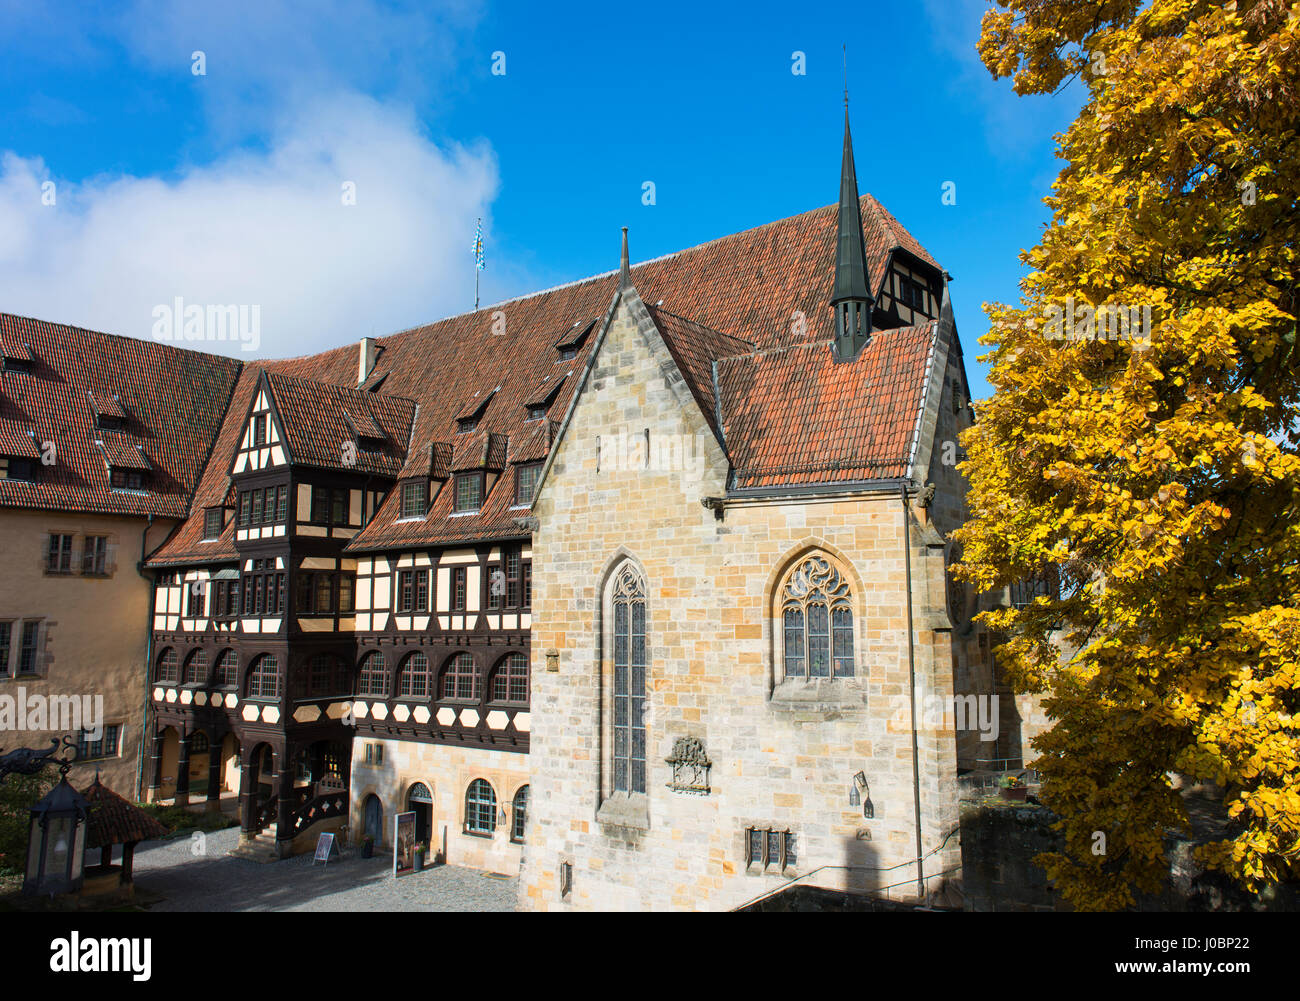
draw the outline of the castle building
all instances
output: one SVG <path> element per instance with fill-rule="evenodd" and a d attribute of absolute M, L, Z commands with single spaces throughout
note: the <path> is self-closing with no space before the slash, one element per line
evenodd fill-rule
<path fill-rule="evenodd" d="M 947 534 L 965 519 L 958 432 L 971 423 L 947 273 L 872 196 L 859 197 L 847 114 L 838 203 L 631 267 L 625 230 L 619 270 L 346 348 L 254 365 L 132 341 L 151 361 L 107 364 L 120 339 L 4 317 L 2 331 L 26 333 L 38 362 L 66 375 L 68 344 L 99 337 L 86 352 L 84 424 L 113 396 L 131 425 L 97 445 L 109 479 L 138 456 L 150 479 L 104 490 L 133 492 L 122 517 L 154 516 L 130 604 L 115 611 L 147 799 L 238 808 L 245 853 L 273 858 L 310 848 L 319 832 L 346 826 L 352 840 L 393 841 L 393 816 L 415 812 L 418 838 L 452 863 L 522 875 L 521 903 L 533 909 L 732 908 L 792 881 L 856 891 L 929 897 L 959 880 L 956 775 L 1013 746 L 1020 732 L 1004 718 L 998 745 L 925 717 L 960 694 L 994 694 L 988 637 L 969 621 L 975 604 L 949 579 Z M 0 484 L 16 518 L 70 518 L 72 499 L 49 497 L 48 514 L 16 513 L 34 488 Z M 18 472 L 42 431 L 4 426 Z M 95 678 L 91 635 L 63 684 Z M 180 400 L 177 387 L 204 386 L 199 400 Z"/>

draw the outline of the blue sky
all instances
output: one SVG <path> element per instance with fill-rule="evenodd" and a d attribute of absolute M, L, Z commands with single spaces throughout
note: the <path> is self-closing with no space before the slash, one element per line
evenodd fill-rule
<path fill-rule="evenodd" d="M 0 2 L 0 310 L 137 336 L 150 336 L 154 306 L 171 301 L 257 303 L 262 307 L 261 355 L 286 357 L 426 322 L 473 306 L 473 219 L 483 216 L 487 259 L 481 298 L 487 303 L 614 268 L 621 226 L 628 225 L 634 262 L 832 202 L 836 198 L 842 123 L 841 43 L 849 46 L 849 88 L 860 186 L 878 197 L 951 273 L 958 323 L 976 396 L 988 392 L 978 362 L 982 301 L 1015 299 L 1021 250 L 1034 244 L 1048 215 L 1042 201 L 1060 167 L 1053 138 L 1078 111 L 1078 88 L 1053 98 L 1018 98 L 984 71 L 974 52 L 983 0 L 862 0 L 854 4 L 628 5 L 455 4 L 410 6 L 361 2 L 180 4 L 143 0 L 106 10 Z M 355 184 L 356 205 L 341 205 L 341 180 Z M 655 183 L 656 204 L 642 205 L 643 182 Z M 947 181 L 956 184 L 957 205 L 940 202 Z M 795 51 L 806 56 L 806 76 L 791 73 Z M 193 52 L 203 51 L 206 74 L 193 74 Z M 505 74 L 491 73 L 496 52 L 505 53 Z M 202 346 L 240 355 L 235 343 Z"/>

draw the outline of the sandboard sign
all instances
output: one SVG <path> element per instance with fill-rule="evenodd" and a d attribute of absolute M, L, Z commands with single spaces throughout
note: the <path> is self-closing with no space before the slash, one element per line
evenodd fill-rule
<path fill-rule="evenodd" d="M 322 833 L 319 838 L 312 864 L 321 861 L 327 865 L 329 860 L 333 859 L 337 860 L 341 858 L 334 833 Z"/>
<path fill-rule="evenodd" d="M 414 812 L 398 813 L 394 819 L 395 828 L 394 845 L 394 876 L 409 874 L 414 871 L 414 859 L 416 816 Z"/>

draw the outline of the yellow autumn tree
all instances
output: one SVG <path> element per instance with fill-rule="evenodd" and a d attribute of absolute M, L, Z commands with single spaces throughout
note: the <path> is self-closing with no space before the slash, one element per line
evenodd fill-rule
<path fill-rule="evenodd" d="M 1135 891 L 1156 892 L 1166 880 L 1165 837 L 1189 825 L 1173 774 L 1222 785 L 1227 823 L 1220 836 L 1197 849 L 1198 860 L 1256 892 L 1300 869 L 1300 677 L 1300 353 L 1297 348 L 1300 157 L 1300 3 L 1284 0 L 997 0 L 984 17 L 978 53 L 994 77 L 1012 77 L 1018 94 L 1050 93 L 1076 77 L 1085 89 L 1083 109 L 1058 143 L 1065 165 L 1047 201 L 1054 215 L 1038 246 L 1022 257 L 1030 269 L 1019 306 L 988 305 L 992 397 L 978 406 L 978 422 L 964 435 L 973 519 L 961 532 L 964 575 L 986 592 L 1028 579 L 1060 581 L 1026 606 L 986 613 L 986 623 L 1005 637 L 999 661 L 1019 692 L 1040 692 L 1054 725 L 1034 742 L 1046 804 L 1062 818 L 1063 848 L 1039 859 L 1066 898 L 1081 910 L 1131 907 Z"/>

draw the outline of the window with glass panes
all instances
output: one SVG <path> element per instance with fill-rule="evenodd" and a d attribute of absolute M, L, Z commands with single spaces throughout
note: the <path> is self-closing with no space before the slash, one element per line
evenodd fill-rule
<path fill-rule="evenodd" d="M 258 658 L 250 672 L 247 689 L 247 697 L 252 698 L 278 698 L 280 693 L 280 678 L 278 668 L 278 660 L 274 654 L 264 654 Z"/>
<path fill-rule="evenodd" d="M 172 648 L 167 648 L 161 654 L 157 663 L 156 680 L 161 683 L 174 684 L 178 682 L 179 676 L 179 659 L 176 650 Z"/>
<path fill-rule="evenodd" d="M 99 739 L 90 739 L 89 734 L 84 730 L 78 732 L 77 739 L 77 761 L 100 758 L 116 757 L 119 753 L 121 725 L 104 725 Z"/>
<path fill-rule="evenodd" d="M 428 570 L 421 570 L 404 570 L 398 572 L 398 610 L 406 612 L 413 611 L 428 611 Z"/>
<path fill-rule="evenodd" d="M 426 655 L 421 652 L 415 652 L 408 657 L 399 675 L 399 696 L 413 698 L 428 698 L 430 693 L 430 676 L 429 663 Z"/>
<path fill-rule="evenodd" d="M 37 674 L 38 662 L 38 643 L 41 624 L 39 620 L 28 620 L 23 623 L 18 665 L 18 675 Z"/>
<path fill-rule="evenodd" d="M 68 534 L 51 534 L 48 538 L 47 561 L 47 573 L 68 574 L 72 572 L 73 535 Z"/>
<path fill-rule="evenodd" d="M 422 481 L 410 481 L 402 484 L 400 516 L 404 518 L 411 517 L 421 517 L 425 515 L 425 498 L 427 494 L 427 488 Z"/>
<path fill-rule="evenodd" d="M 441 698 L 448 699 L 472 700 L 478 698 L 478 677 L 472 657 L 469 653 L 460 653 L 453 656 L 443 669 Z"/>
<path fill-rule="evenodd" d="M 496 829 L 496 801 L 495 792 L 487 781 L 477 778 L 469 785 L 466 796 L 466 828 L 469 833 L 490 834 Z"/>
<path fill-rule="evenodd" d="M 205 511 L 204 520 L 204 539 L 217 539 L 221 534 L 223 526 L 223 509 L 219 508 L 212 508 Z"/>
<path fill-rule="evenodd" d="M 529 786 L 523 786 L 517 792 L 512 802 L 512 817 L 511 840 L 518 843 L 523 841 L 526 833 L 528 796 Z"/>
<path fill-rule="evenodd" d="M 82 567 L 82 575 L 103 576 L 108 573 L 108 538 L 101 536 L 87 536 L 84 541 Z"/>
<path fill-rule="evenodd" d="M 238 682 L 238 660 L 234 649 L 225 649 L 218 657 L 215 676 L 215 684 L 220 687 L 234 688 Z"/>
<path fill-rule="evenodd" d="M 455 512 L 470 512 L 479 510 L 482 502 L 483 478 L 482 473 L 464 473 L 456 475 L 455 492 Z"/>
<path fill-rule="evenodd" d="M 456 567 L 452 569 L 453 587 L 453 610 L 462 611 L 466 609 L 466 591 L 467 569 L 463 567 Z"/>
<path fill-rule="evenodd" d="M 644 720 L 646 682 L 645 587 L 640 575 L 629 565 L 625 565 L 615 576 L 612 599 L 613 612 L 613 728 L 612 767 L 614 791 L 646 793 L 646 732 Z"/>
<path fill-rule="evenodd" d="M 208 663 L 206 650 L 196 649 L 186 659 L 182 677 L 182 684 L 191 685 L 201 685 L 207 682 L 207 671 Z"/>
<path fill-rule="evenodd" d="M 0 621 L 0 677 L 9 676 L 10 650 L 12 638 L 13 621 Z"/>
<path fill-rule="evenodd" d="M 850 677 L 854 675 L 854 651 L 852 594 L 840 570 L 828 558 L 815 554 L 801 561 L 788 575 L 781 589 L 784 673 L 786 677 Z"/>
<path fill-rule="evenodd" d="M 795 847 L 795 835 L 788 831 L 768 829 L 748 828 L 746 832 L 746 862 L 748 868 L 772 868 L 783 869 L 796 864 L 797 858 Z"/>
<path fill-rule="evenodd" d="M 360 695 L 387 697 L 389 686 L 385 657 L 380 652 L 372 652 L 363 660 L 358 679 L 357 690 Z"/>
<path fill-rule="evenodd" d="M 529 505 L 532 501 L 536 483 L 542 467 L 542 463 L 531 463 L 524 465 L 516 466 L 516 482 L 515 505 Z"/>
<path fill-rule="evenodd" d="M 310 661 L 309 684 L 309 691 L 312 696 L 318 696 L 331 694 L 334 659 L 331 655 L 322 653 L 313 656 Z"/>
<path fill-rule="evenodd" d="M 522 653 L 512 653 L 503 658 L 493 675 L 492 697 L 493 701 L 505 701 L 521 703 L 528 702 L 528 658 Z"/>

